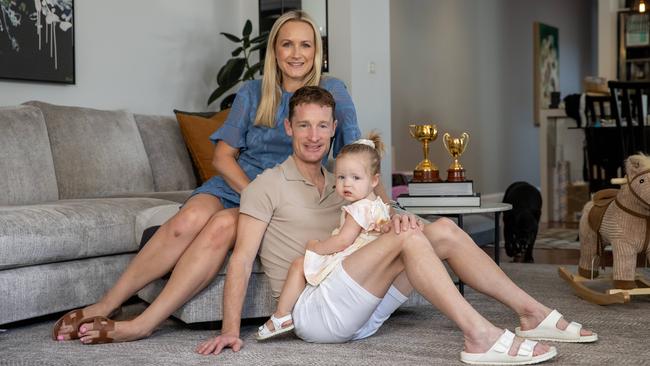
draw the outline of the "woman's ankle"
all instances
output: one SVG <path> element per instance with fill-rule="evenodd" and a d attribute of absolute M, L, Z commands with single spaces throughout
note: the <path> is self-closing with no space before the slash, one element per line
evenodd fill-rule
<path fill-rule="evenodd" d="M 139 339 L 149 337 L 157 326 L 157 324 L 155 325 L 148 324 L 137 317 L 127 321 L 123 321 L 122 324 L 125 330 L 129 333 L 135 336 Z"/>
<path fill-rule="evenodd" d="M 115 311 L 118 307 L 114 307 L 104 302 L 101 301 L 94 304 L 87 306 L 84 308 L 85 312 L 89 312 L 93 314 L 88 314 L 85 316 L 92 315 L 99 315 L 108 317 L 109 315 Z"/>

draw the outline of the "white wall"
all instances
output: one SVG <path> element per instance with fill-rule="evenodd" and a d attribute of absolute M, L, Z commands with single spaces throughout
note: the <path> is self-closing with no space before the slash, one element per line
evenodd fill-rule
<path fill-rule="evenodd" d="M 617 80 L 617 67 L 616 62 L 617 50 L 617 11 L 619 8 L 619 0 L 598 0 L 598 26 L 597 30 L 598 38 L 597 44 L 598 54 L 597 66 L 598 70 L 598 75 L 606 78 L 609 80 Z"/>
<path fill-rule="evenodd" d="M 392 161 L 390 152 L 391 138 L 390 118 L 391 114 L 390 17 L 390 9 L 389 0 L 329 0 L 329 9 L 330 56 L 331 62 L 330 74 L 345 81 L 350 90 L 356 109 L 360 127 L 363 136 L 375 129 L 380 133 L 387 146 L 387 150 L 382 161 L 382 179 L 385 186 L 390 188 L 390 181 Z M 369 64 L 374 64 L 374 72 L 370 72 Z"/>
<path fill-rule="evenodd" d="M 253 23 L 257 30 L 257 1 L 205 0 L 195 0 L 186 3 L 172 0 L 142 1 L 115 0 L 111 1 L 87 0 L 75 2 L 76 85 L 63 85 L 29 82 L 0 81 L 0 105 L 19 104 L 28 100 L 40 100 L 53 103 L 101 108 L 123 108 L 133 112 L 170 115 L 174 108 L 197 111 L 208 109 L 205 104 L 210 93 L 216 86 L 216 73 L 229 57 L 234 45 L 218 33 L 223 31 L 240 35 L 245 17 L 254 16 Z M 210 109 L 218 109 L 218 105 L 213 105 Z M 249 11 L 252 3 L 255 11 Z"/>
<path fill-rule="evenodd" d="M 592 58 L 592 11 L 595 4 L 592 0 L 569 1 L 555 0 L 540 1 L 530 0 L 402 0 L 390 2 L 392 79 L 392 133 L 396 154 L 396 169 L 411 170 L 422 158 L 421 145 L 408 135 L 408 123 L 436 122 L 441 134 L 448 131 L 455 136 L 466 130 L 471 136 L 466 152 L 461 158 L 470 179 L 474 179 L 480 192 L 486 194 L 504 191 L 509 184 L 517 180 L 525 180 L 539 186 L 538 130 L 533 124 L 533 22 L 539 21 L 559 28 L 561 94 L 580 93 L 583 76 L 595 74 L 595 62 Z M 451 161 L 439 138 L 433 144 L 431 158 L 439 167 L 443 178 Z"/>

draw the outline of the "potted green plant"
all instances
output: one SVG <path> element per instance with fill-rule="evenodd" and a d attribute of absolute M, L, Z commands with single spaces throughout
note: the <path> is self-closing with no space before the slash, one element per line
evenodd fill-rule
<path fill-rule="evenodd" d="M 232 52 L 232 58 L 227 61 L 220 69 L 217 76 L 217 81 L 218 87 L 213 91 L 208 100 L 207 104 L 210 105 L 221 96 L 237 85 L 239 82 L 254 79 L 255 74 L 263 68 L 263 57 L 259 62 L 252 64 L 249 60 L 252 53 L 265 46 L 268 36 L 268 32 L 265 32 L 251 39 L 252 25 L 251 21 L 247 20 L 243 28 L 241 38 L 232 34 L 223 32 L 219 33 L 238 45 Z M 220 106 L 222 110 L 230 107 L 235 97 L 234 92 L 223 99 Z"/>

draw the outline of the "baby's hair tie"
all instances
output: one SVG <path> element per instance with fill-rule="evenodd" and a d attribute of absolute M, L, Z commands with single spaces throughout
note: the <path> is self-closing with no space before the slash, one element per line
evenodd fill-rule
<path fill-rule="evenodd" d="M 374 149 L 375 147 L 375 145 L 373 141 L 368 139 L 359 139 L 355 141 L 351 144 L 361 144 L 369 146 Z"/>

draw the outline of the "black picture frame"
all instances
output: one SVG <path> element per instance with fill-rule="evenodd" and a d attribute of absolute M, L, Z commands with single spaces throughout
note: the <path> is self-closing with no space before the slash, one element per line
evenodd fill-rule
<path fill-rule="evenodd" d="M 284 13 L 293 10 L 302 10 L 302 0 L 259 0 L 259 30 L 260 34 L 264 32 L 270 32 L 271 29 L 276 19 Z M 329 32 L 328 25 L 329 21 L 328 16 L 328 0 L 321 0 L 324 2 L 325 16 L 325 31 L 327 35 L 321 37 L 323 46 L 323 55 L 322 72 L 329 72 L 328 36 Z M 266 50 L 266 46 L 260 48 L 260 57 L 262 60 L 265 56 Z"/>
<path fill-rule="evenodd" d="M 0 1 L 0 79 L 31 81 L 71 84 L 76 83 L 75 67 L 74 0 L 53 0 L 43 5 L 42 1 L 24 0 Z"/>

